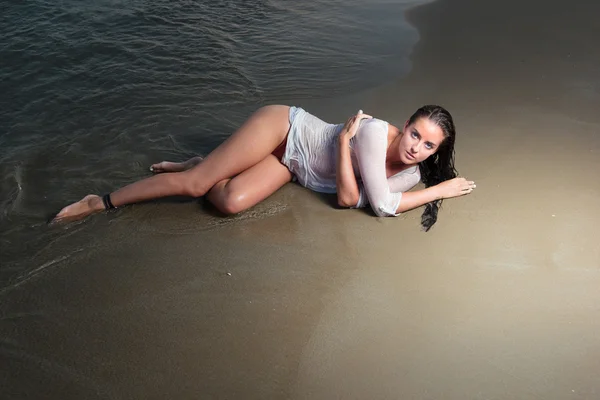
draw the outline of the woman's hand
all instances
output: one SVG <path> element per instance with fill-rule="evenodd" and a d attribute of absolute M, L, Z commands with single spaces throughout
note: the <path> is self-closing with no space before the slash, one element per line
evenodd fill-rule
<path fill-rule="evenodd" d="M 435 186 L 438 192 L 437 197 L 440 199 L 450 198 L 462 196 L 471 193 L 476 186 L 473 181 L 469 181 L 462 177 L 458 177 L 443 182 Z"/>
<path fill-rule="evenodd" d="M 339 136 L 348 139 L 348 140 L 355 136 L 360 125 L 360 121 L 364 119 L 370 119 L 374 117 L 362 113 L 361 109 L 357 114 L 349 118 L 342 129 Z"/>

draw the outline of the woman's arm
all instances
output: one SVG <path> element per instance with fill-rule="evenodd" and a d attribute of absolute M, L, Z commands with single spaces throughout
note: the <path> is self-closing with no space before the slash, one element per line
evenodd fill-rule
<path fill-rule="evenodd" d="M 422 190 L 411 192 L 400 192 L 392 191 L 386 178 L 385 161 L 387 147 L 386 124 L 380 121 L 370 121 L 361 128 L 361 133 L 357 135 L 354 148 L 356 152 L 362 179 L 366 193 L 372 208 L 377 216 L 395 216 L 402 212 L 424 205 L 432 201 L 469 194 L 475 187 L 474 182 L 461 178 L 455 178 Z M 408 181 L 406 186 L 401 183 L 402 189 L 406 190 L 408 186 Z"/>
<path fill-rule="evenodd" d="M 361 120 L 373 118 L 359 111 L 359 113 L 348 120 L 344 126 L 338 138 L 338 147 L 336 171 L 336 185 L 338 205 L 342 207 L 355 207 L 359 201 L 360 195 L 359 189 L 352 165 L 350 149 L 350 139 L 356 134 Z"/>
<path fill-rule="evenodd" d="M 418 207 L 433 201 L 438 200 L 442 198 L 438 193 L 437 186 L 433 186 L 428 188 L 411 192 L 404 192 L 399 205 L 396 211 L 398 213 L 404 212 Z"/>
<path fill-rule="evenodd" d="M 412 192 L 407 192 L 403 193 L 401 200 L 396 212 L 399 213 L 413 209 L 433 201 L 465 195 L 471 193 L 476 186 L 473 181 L 468 181 L 464 178 L 460 177 L 446 181 L 434 186 L 425 189 Z"/>
<path fill-rule="evenodd" d="M 350 151 L 350 138 L 342 132 L 338 139 L 338 151 L 336 175 L 336 181 L 338 205 L 342 207 L 353 207 L 359 202 L 359 190 L 358 186 L 352 165 Z"/>
<path fill-rule="evenodd" d="M 375 214 L 380 217 L 397 215 L 397 209 L 403 194 L 400 192 L 392 192 L 386 174 L 386 161 L 388 124 L 386 122 L 377 120 L 372 120 L 365 123 L 362 127 L 354 142 L 354 149 L 357 159 L 365 195 Z"/>

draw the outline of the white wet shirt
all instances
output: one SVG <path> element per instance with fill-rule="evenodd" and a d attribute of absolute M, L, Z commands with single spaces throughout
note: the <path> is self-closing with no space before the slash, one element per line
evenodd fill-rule
<path fill-rule="evenodd" d="M 402 193 L 411 189 L 420 181 L 420 172 L 418 166 L 411 167 L 387 178 L 386 173 L 386 162 L 388 130 L 388 122 L 376 119 L 371 119 L 364 122 L 351 142 L 359 168 L 361 180 L 359 184 L 360 197 L 356 207 L 360 208 L 369 203 L 377 216 L 398 216 L 397 210 L 402 198 Z"/>
<path fill-rule="evenodd" d="M 377 119 L 362 120 L 357 133 L 350 141 L 352 166 L 359 185 L 359 201 L 354 208 L 361 208 L 370 204 L 377 216 L 395 216 L 402 197 L 402 192 L 409 190 L 419 182 L 421 177 L 418 166 L 411 167 L 389 178 L 386 175 L 386 163 L 388 123 Z M 330 124 L 323 121 L 299 107 L 290 107 L 290 126 L 285 153 L 281 160 L 288 168 L 301 185 L 318 192 L 335 193 L 337 189 L 336 182 L 337 156 L 339 143 L 337 139 L 344 124 Z"/>

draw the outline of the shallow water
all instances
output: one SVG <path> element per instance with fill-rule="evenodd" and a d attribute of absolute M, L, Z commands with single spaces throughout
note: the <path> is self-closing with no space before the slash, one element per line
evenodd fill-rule
<path fill-rule="evenodd" d="M 47 227 L 47 221 L 59 208 L 88 194 L 106 192 L 147 175 L 148 164 L 164 159 L 181 159 L 208 152 L 230 134 L 251 111 L 262 104 L 294 99 L 298 100 L 343 96 L 405 74 L 409 69 L 408 55 L 417 38 L 417 32 L 405 22 L 403 12 L 417 0 L 333 1 L 298 2 L 282 0 L 177 2 L 140 0 L 131 2 L 110 0 L 91 2 L 9 1 L 0 17 L 0 110 L 0 251 L 2 256 L 0 282 L 3 286 L 39 268 L 41 263 L 28 263 L 30 258 L 81 227 Z M 68 246 L 58 253 L 58 259 L 69 252 Z"/>

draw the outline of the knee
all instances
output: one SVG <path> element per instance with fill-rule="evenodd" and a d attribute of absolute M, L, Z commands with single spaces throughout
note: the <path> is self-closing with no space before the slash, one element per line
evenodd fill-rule
<path fill-rule="evenodd" d="M 227 215 L 231 215 L 239 213 L 243 211 L 247 208 L 245 195 L 242 193 L 230 190 L 225 189 L 223 194 L 217 207 L 220 211 Z"/>

